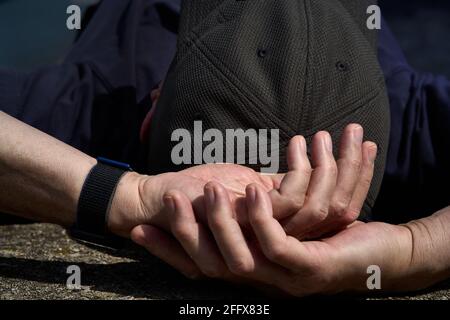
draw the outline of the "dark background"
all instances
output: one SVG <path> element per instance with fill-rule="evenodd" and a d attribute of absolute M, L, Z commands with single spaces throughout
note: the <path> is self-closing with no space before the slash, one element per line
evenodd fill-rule
<path fill-rule="evenodd" d="M 380 6 L 384 15 L 405 53 L 410 64 L 417 69 L 423 71 L 428 71 L 437 74 L 443 74 L 450 78 L 450 0 L 410 0 L 406 1 L 394 0 L 380 0 Z"/>
<path fill-rule="evenodd" d="M 76 35 L 76 31 L 69 31 L 65 26 L 67 6 L 71 4 L 79 4 L 83 9 L 99 0 L 0 0 L 0 66 L 25 70 L 31 70 L 37 66 L 59 62 L 68 50 Z M 420 70 L 450 76 L 450 0 L 379 0 L 382 11 L 406 53 L 408 59 L 412 66 Z"/>

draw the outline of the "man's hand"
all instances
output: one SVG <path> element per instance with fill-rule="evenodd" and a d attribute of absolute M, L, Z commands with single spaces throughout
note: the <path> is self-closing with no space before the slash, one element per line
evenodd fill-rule
<path fill-rule="evenodd" d="M 283 224 L 288 234 L 293 235 L 300 239 L 307 238 L 317 238 L 325 234 L 344 228 L 356 220 L 360 213 L 371 183 L 377 150 L 377 146 L 371 142 L 363 142 L 363 128 L 359 125 L 351 124 L 346 127 L 342 136 L 337 164 L 331 152 L 332 146 L 331 139 L 327 132 L 320 132 L 314 138 L 311 150 L 312 165 L 306 155 L 306 144 L 304 138 L 300 136 L 294 137 L 290 142 L 287 153 L 289 173 L 267 177 L 261 176 L 252 170 L 239 166 L 228 165 L 219 169 L 215 166 L 206 167 L 202 166 L 192 168 L 182 172 L 205 181 L 219 181 L 228 189 L 233 192 L 230 194 L 233 206 L 241 207 L 236 210 L 240 224 L 246 225 L 245 206 L 242 199 L 246 185 L 253 183 L 260 184 L 270 191 L 274 211 L 276 219 L 284 219 Z M 157 105 L 163 83 L 151 91 L 152 107 L 141 126 L 141 140 L 145 142 L 153 113 Z M 205 222 L 203 210 L 198 203 L 194 203 L 194 212 L 199 213 L 200 217 Z M 187 196 L 193 201 L 192 192 Z M 193 193 L 198 195 L 197 187 Z"/>
<path fill-rule="evenodd" d="M 231 164 L 213 164 L 197 166 L 175 173 L 168 173 L 150 177 L 130 173 L 124 177 L 118 188 L 113 204 L 110 216 L 110 230 L 125 237 L 132 228 L 139 224 L 151 224 L 171 232 L 169 216 L 163 202 L 164 197 L 172 191 L 180 191 L 186 194 L 193 207 L 199 221 L 208 222 L 203 199 L 203 188 L 210 181 L 220 182 L 227 190 L 237 219 L 241 225 L 248 225 L 245 201 L 245 187 L 255 182 L 270 194 L 276 219 L 282 219 L 289 234 L 302 237 L 312 230 L 317 235 L 344 227 L 358 217 L 368 191 L 373 171 L 373 163 L 376 153 L 376 145 L 369 142 L 362 144 L 363 129 L 358 125 L 348 125 L 342 137 L 340 153 L 341 157 L 336 165 L 332 152 L 331 136 L 326 132 L 320 132 L 314 136 L 311 148 L 312 158 L 312 166 L 308 159 L 305 139 L 298 135 L 290 141 L 287 152 L 289 172 L 285 174 L 269 175 L 260 174 L 249 168 Z"/>
<path fill-rule="evenodd" d="M 308 185 L 303 185 L 297 194 L 292 194 L 291 198 L 297 200 L 296 213 L 281 221 L 288 235 L 293 235 L 299 239 L 308 238 L 317 238 L 328 233 L 337 231 L 354 222 L 359 216 L 370 187 L 373 175 L 374 163 L 377 152 L 377 146 L 372 142 L 363 142 L 363 129 L 360 125 L 352 124 L 346 127 L 341 138 L 338 162 L 335 162 L 332 152 L 332 142 L 328 134 L 321 132 L 314 137 L 312 148 L 312 174 Z M 310 170 L 309 164 L 298 161 L 296 165 L 297 171 L 305 171 Z M 299 184 L 301 173 L 293 174 L 290 171 L 284 179 L 291 179 Z M 276 219 L 280 218 L 276 212 L 278 198 L 271 194 Z M 322 150 L 317 146 L 321 146 Z"/>
<path fill-rule="evenodd" d="M 187 197 L 192 204 L 198 220 L 206 224 L 207 220 L 202 193 L 203 188 L 208 181 L 219 181 L 225 186 L 232 205 L 235 216 L 240 225 L 248 226 L 246 207 L 243 196 L 247 185 L 256 183 L 269 192 L 272 202 L 275 218 L 280 219 L 288 233 L 300 239 L 306 237 L 318 237 L 326 233 L 341 229 L 355 221 L 359 215 L 369 189 L 373 173 L 373 166 L 376 155 L 376 144 L 368 142 L 363 144 L 363 128 L 358 125 L 349 125 L 345 130 L 341 140 L 340 157 L 337 164 L 332 154 L 332 142 L 328 133 L 320 132 L 314 137 L 311 150 L 312 158 L 312 166 L 307 156 L 305 139 L 299 135 L 291 140 L 288 149 L 288 173 L 270 176 L 263 176 L 248 168 L 235 165 L 217 165 L 197 166 L 181 172 L 162 175 L 153 180 L 147 179 L 142 185 L 140 194 L 145 195 L 150 194 L 139 208 L 146 210 L 147 222 L 159 227 L 177 236 L 169 222 L 171 215 L 164 208 L 163 200 L 166 195 L 170 198 L 171 191 L 181 191 L 186 193 Z M 186 254 L 171 236 L 160 230 L 146 226 L 153 231 L 152 235 L 156 237 L 147 248 L 153 253 L 176 265 L 185 264 L 183 269 L 189 270 L 188 274 L 196 274 L 198 270 L 190 259 L 186 259 Z M 141 132 L 141 140 L 145 140 L 153 111 L 156 106 L 161 87 L 152 91 L 153 108 L 144 121 Z M 212 265 L 203 273 L 215 277 L 223 269 L 223 265 Z M 118 226 L 128 234 L 130 227 L 119 221 Z M 152 185 L 158 185 L 158 190 L 152 190 Z M 153 215 L 149 212 L 158 212 L 161 214 Z"/>
<path fill-rule="evenodd" d="M 450 234 L 442 224 L 450 222 L 448 209 L 435 215 L 432 221 L 417 221 L 405 226 L 397 226 L 381 223 L 356 223 L 332 237 L 316 241 L 301 241 L 286 234 L 282 226 L 273 216 L 271 200 L 266 191 L 257 184 L 249 185 L 246 192 L 246 200 L 252 233 L 245 232 L 237 222 L 233 215 L 233 209 L 226 190 L 219 183 L 212 183 L 205 186 L 206 203 L 208 210 L 208 223 L 211 233 L 205 231 L 204 226 L 196 221 L 190 202 L 181 192 L 174 192 L 166 201 L 169 208 L 174 232 L 187 254 L 176 256 L 177 251 L 184 252 L 180 247 L 171 247 L 171 254 L 165 254 L 161 249 L 151 250 L 157 255 L 186 274 L 192 276 L 202 273 L 224 279 L 239 279 L 272 286 L 295 296 L 303 296 L 318 293 L 335 293 L 343 291 L 367 291 L 367 268 L 372 265 L 380 266 L 382 290 L 403 291 L 422 288 L 450 276 L 450 259 L 448 244 Z M 140 226 L 132 230 L 132 239 L 149 248 L 157 248 L 160 234 L 154 227 Z M 446 243 L 435 241 L 444 239 Z M 429 234 L 430 230 L 436 233 Z"/>

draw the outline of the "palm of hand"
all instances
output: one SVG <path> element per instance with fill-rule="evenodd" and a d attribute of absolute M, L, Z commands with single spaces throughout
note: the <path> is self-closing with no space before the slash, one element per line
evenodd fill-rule
<path fill-rule="evenodd" d="M 302 257 L 292 275 L 287 289 L 289 293 L 299 296 L 307 295 L 319 292 L 326 292 L 335 293 L 335 288 L 342 290 L 346 288 L 364 287 L 367 276 L 367 268 L 372 265 L 385 266 L 390 266 L 382 269 L 386 274 L 395 272 L 400 274 L 408 264 L 410 260 L 407 250 L 409 238 L 409 232 L 406 228 L 382 223 L 368 223 L 356 222 L 347 228 L 330 237 L 317 241 L 307 241 L 301 242 L 295 238 L 288 236 L 287 238 L 291 245 L 292 250 L 297 250 L 298 255 Z"/>

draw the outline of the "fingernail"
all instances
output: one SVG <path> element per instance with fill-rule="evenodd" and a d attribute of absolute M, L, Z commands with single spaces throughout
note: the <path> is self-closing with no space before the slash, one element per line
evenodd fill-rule
<path fill-rule="evenodd" d="M 369 148 L 368 152 L 369 162 L 370 160 L 373 164 L 374 163 L 377 155 L 377 148 L 376 144 L 373 144 L 375 145 L 370 148 Z"/>
<path fill-rule="evenodd" d="M 164 202 L 167 207 L 168 207 L 171 212 L 174 212 L 175 210 L 175 206 L 174 199 L 172 197 L 168 196 L 166 197 L 164 197 Z"/>
<path fill-rule="evenodd" d="M 251 186 L 249 188 L 248 186 L 247 193 L 247 197 L 250 202 L 251 203 L 255 203 L 256 201 L 256 191 L 255 187 Z"/>
<path fill-rule="evenodd" d="M 299 140 L 299 144 L 300 150 L 301 153 L 305 153 L 306 151 L 306 144 L 305 140 L 303 136 L 301 136 Z"/>
<path fill-rule="evenodd" d="M 324 136 L 323 140 L 324 146 L 326 151 L 331 152 L 332 152 L 332 141 L 330 136 L 328 133 Z"/>
<path fill-rule="evenodd" d="M 212 187 L 209 186 L 205 188 L 205 195 L 208 202 L 210 206 L 213 206 L 215 202 L 215 192 L 213 187 Z"/>
<path fill-rule="evenodd" d="M 358 125 L 352 132 L 352 136 L 354 143 L 358 144 L 362 144 L 363 138 L 363 129 L 362 127 Z"/>
<path fill-rule="evenodd" d="M 147 241 L 147 235 L 143 230 L 142 232 L 143 234 L 141 235 L 133 236 L 132 239 L 135 243 L 141 246 L 145 247 L 146 243 L 147 245 L 146 239 Z"/>

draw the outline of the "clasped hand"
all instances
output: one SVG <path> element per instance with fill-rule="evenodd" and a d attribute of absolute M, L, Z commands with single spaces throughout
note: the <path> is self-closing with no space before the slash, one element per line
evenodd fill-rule
<path fill-rule="evenodd" d="M 196 278 L 204 276 L 242 282 L 252 282 L 270 285 L 297 296 L 319 292 L 331 292 L 343 290 L 345 285 L 337 286 L 337 279 L 345 278 L 334 270 L 339 263 L 346 266 L 340 270 L 352 270 L 352 261 L 343 258 L 353 253 L 348 244 L 360 241 L 353 251 L 364 250 L 366 235 L 372 233 L 383 234 L 386 225 L 366 224 L 356 222 L 370 187 L 376 155 L 376 145 L 371 142 L 363 142 L 363 130 L 361 126 L 352 124 L 345 129 L 341 139 L 338 160 L 334 160 L 331 137 L 327 132 L 319 132 L 313 138 L 311 149 L 311 163 L 308 158 L 306 143 L 303 137 L 297 136 L 290 141 L 287 152 L 289 170 L 286 174 L 262 175 L 248 168 L 229 164 L 213 164 L 194 167 L 177 173 L 170 173 L 145 179 L 140 184 L 140 194 L 153 196 L 141 198 L 140 207 L 148 211 L 147 221 L 131 229 L 131 238 L 136 242 L 189 277 Z M 359 270 L 360 277 L 364 276 L 366 270 Z M 159 185 L 159 191 L 155 190 L 154 185 Z"/>

